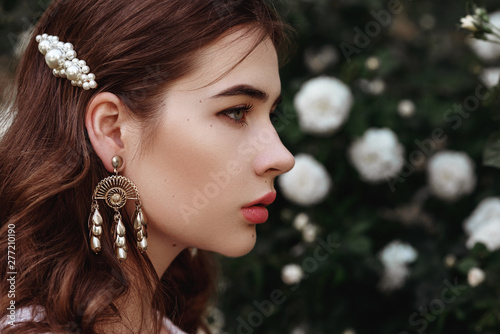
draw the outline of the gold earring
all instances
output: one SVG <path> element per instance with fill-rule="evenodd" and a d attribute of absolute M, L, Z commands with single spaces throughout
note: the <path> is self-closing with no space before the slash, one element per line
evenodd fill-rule
<path fill-rule="evenodd" d="M 100 181 L 96 187 L 93 194 L 92 199 L 91 213 L 89 217 L 89 234 L 91 250 L 98 254 L 101 249 L 101 239 L 103 228 L 102 226 L 103 222 L 102 217 L 99 211 L 99 205 L 97 200 L 104 200 L 107 205 L 115 211 L 114 218 L 114 223 L 112 228 L 113 238 L 113 246 L 116 255 L 119 261 L 125 261 L 127 257 L 126 230 L 119 210 L 125 206 L 127 200 L 131 199 L 135 200 L 136 208 L 133 219 L 134 230 L 137 242 L 138 249 L 142 253 L 147 250 L 147 238 L 146 221 L 143 213 L 138 190 L 134 183 L 129 179 L 123 176 L 118 176 L 118 170 L 123 164 L 123 160 L 120 156 L 116 156 L 111 160 L 115 175 L 110 176 Z"/>

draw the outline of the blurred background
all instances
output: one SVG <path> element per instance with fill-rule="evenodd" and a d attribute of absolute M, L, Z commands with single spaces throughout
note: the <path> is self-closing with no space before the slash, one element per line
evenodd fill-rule
<path fill-rule="evenodd" d="M 278 200 L 270 207 L 270 221 L 258 227 L 259 238 L 255 250 L 239 259 L 220 258 L 222 269 L 218 300 L 208 316 L 215 333 L 292 333 L 356 334 L 369 333 L 395 334 L 418 333 L 498 333 L 500 326 L 500 178 L 497 167 L 500 159 L 498 82 L 500 75 L 500 46 L 469 39 L 459 20 L 471 12 L 465 1 L 399 0 L 276 0 L 272 2 L 296 31 L 294 54 L 282 70 L 283 102 L 275 116 L 275 126 L 284 143 L 296 157 L 296 168 L 278 179 Z M 23 37 L 50 1 L 28 1 L 2 0 L 0 11 L 0 88 L 8 87 L 22 48 Z M 486 8 L 493 23 L 500 27 L 500 3 L 492 0 L 477 3 Z"/>

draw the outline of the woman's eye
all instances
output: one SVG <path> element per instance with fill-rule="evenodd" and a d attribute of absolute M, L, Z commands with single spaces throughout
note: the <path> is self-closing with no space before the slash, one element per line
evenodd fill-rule
<path fill-rule="evenodd" d="M 219 113 L 221 115 L 229 118 L 234 122 L 240 125 L 247 125 L 246 118 L 247 118 L 247 114 L 253 109 L 253 105 L 244 105 L 240 106 L 237 106 L 226 110 Z"/>
<path fill-rule="evenodd" d="M 239 111 L 235 111 L 227 115 L 232 118 L 236 121 L 241 121 L 245 115 L 245 111 L 243 110 L 237 110 Z"/>

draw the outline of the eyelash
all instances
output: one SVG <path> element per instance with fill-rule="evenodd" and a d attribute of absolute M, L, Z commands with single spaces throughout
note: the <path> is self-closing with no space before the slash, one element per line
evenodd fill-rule
<path fill-rule="evenodd" d="M 232 121 L 241 126 L 248 125 L 246 118 L 247 114 L 251 112 L 253 110 L 254 106 L 250 104 L 245 104 L 247 105 L 242 105 L 233 107 L 228 109 L 221 112 L 220 115 L 223 115 L 227 117 Z M 237 113 L 238 112 L 243 112 L 244 114 L 241 119 L 238 120 L 230 116 L 229 115 Z"/>
<path fill-rule="evenodd" d="M 243 126 L 248 125 L 247 120 L 246 122 L 246 117 L 248 113 L 252 111 L 254 107 L 252 104 L 245 104 L 247 105 L 236 106 L 221 112 L 218 114 L 230 118 L 231 121 L 234 122 L 239 125 Z M 280 116 L 280 111 L 278 110 L 278 106 L 275 107 L 277 108 L 275 108 L 271 111 L 269 116 L 272 124 L 275 125 L 275 123 L 279 120 Z M 242 118 L 243 119 L 237 120 L 233 118 L 228 115 L 233 114 L 241 111 L 245 112 Z"/>

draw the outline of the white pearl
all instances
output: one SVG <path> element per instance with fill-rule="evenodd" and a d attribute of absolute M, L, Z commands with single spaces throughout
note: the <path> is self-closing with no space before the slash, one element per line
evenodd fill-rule
<path fill-rule="evenodd" d="M 50 47 L 50 42 L 46 40 L 42 40 L 39 44 L 38 47 L 39 51 L 43 54 L 45 55 L 49 49 Z"/>
<path fill-rule="evenodd" d="M 66 57 L 69 61 L 70 60 L 74 59 L 77 55 L 75 51 L 74 50 L 70 50 L 66 52 Z"/>
<path fill-rule="evenodd" d="M 58 36 L 45 34 L 35 36 L 35 40 L 39 43 L 38 48 L 41 53 L 45 55 L 45 60 L 47 64 L 52 70 L 53 76 L 65 78 L 71 81 L 71 85 L 81 87 L 85 90 L 96 88 L 98 86 L 93 73 L 90 73 L 90 68 L 85 61 L 77 58 L 77 54 L 74 48 L 73 44 L 60 41 Z"/>
<path fill-rule="evenodd" d="M 46 62 L 50 68 L 54 69 L 59 67 L 59 60 L 62 59 L 63 55 L 63 52 L 59 49 L 53 49 L 49 51 L 46 54 L 45 58 Z"/>
<path fill-rule="evenodd" d="M 78 67 L 73 65 L 73 66 L 68 67 L 66 70 L 66 75 L 69 80 L 79 80 L 80 73 L 80 69 Z"/>

